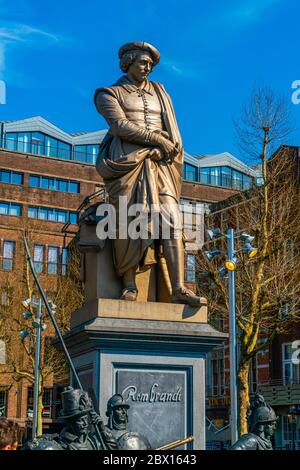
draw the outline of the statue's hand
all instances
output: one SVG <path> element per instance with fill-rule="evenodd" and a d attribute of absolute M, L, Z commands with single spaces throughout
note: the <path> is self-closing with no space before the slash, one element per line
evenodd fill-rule
<path fill-rule="evenodd" d="M 169 140 L 160 135 L 158 144 L 166 156 L 167 158 L 172 160 L 178 152 L 178 148 Z"/>
<path fill-rule="evenodd" d="M 103 421 L 100 415 L 95 412 L 96 411 L 91 411 L 90 414 L 91 422 L 92 424 L 98 426 L 101 430 L 103 427 Z"/>
<path fill-rule="evenodd" d="M 164 159 L 164 155 L 160 148 L 155 148 L 151 150 L 149 154 L 149 158 L 154 161 L 159 161 L 163 159 Z"/>

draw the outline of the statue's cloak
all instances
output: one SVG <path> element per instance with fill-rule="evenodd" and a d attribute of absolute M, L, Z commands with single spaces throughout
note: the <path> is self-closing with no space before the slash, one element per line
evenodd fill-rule
<path fill-rule="evenodd" d="M 119 197 L 124 195 L 127 199 L 128 207 L 138 203 L 143 205 L 145 211 L 150 211 L 151 205 L 158 207 L 163 203 L 178 205 L 181 189 L 181 179 L 183 159 L 182 143 L 171 99 L 162 85 L 155 82 L 148 82 L 148 86 L 153 87 L 161 104 L 162 120 L 162 130 L 168 132 L 171 141 L 178 146 L 179 151 L 173 161 L 154 161 L 148 158 L 155 145 L 148 141 L 145 129 L 137 127 L 127 116 L 122 103 L 132 86 L 126 77 L 122 77 L 116 84 L 110 87 L 97 89 L 95 93 L 95 103 L 98 110 L 104 117 L 111 127 L 101 144 L 96 164 L 96 169 L 103 179 L 109 194 L 109 202 L 115 206 L 117 218 L 117 239 L 113 241 L 116 271 L 121 276 L 130 268 L 144 269 L 150 264 L 154 262 L 151 253 L 153 246 L 153 238 L 150 233 L 147 239 L 130 239 L 120 239 L 118 222 L 119 218 Z M 127 217 L 128 224 L 132 221 L 133 217 Z"/>

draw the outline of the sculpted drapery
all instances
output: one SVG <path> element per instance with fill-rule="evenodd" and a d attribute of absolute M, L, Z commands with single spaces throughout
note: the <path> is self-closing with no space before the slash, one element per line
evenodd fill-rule
<path fill-rule="evenodd" d="M 128 207 L 139 202 L 149 209 L 154 204 L 167 203 L 171 204 L 178 203 L 181 189 L 182 151 L 181 139 L 171 101 L 163 86 L 157 83 L 149 82 L 143 92 L 147 96 L 143 97 L 136 86 L 129 81 L 127 77 L 122 77 L 113 87 L 97 89 L 95 95 L 95 103 L 98 110 L 105 118 L 111 128 L 107 137 L 107 145 L 103 144 L 103 151 L 97 161 L 97 170 L 104 180 L 109 194 L 110 202 L 115 206 L 118 217 L 119 197 L 126 196 L 128 201 Z M 145 250 L 153 244 L 150 236 L 147 240 L 138 239 L 116 240 L 114 244 L 115 261 L 118 274 L 122 276 L 128 269 L 142 264 L 147 259 Z M 156 144 L 156 140 L 151 140 L 152 131 L 166 131 L 171 136 L 173 143 L 178 145 L 179 151 L 173 161 L 154 161 L 150 158 L 150 153 Z M 145 103 L 148 110 L 148 125 L 145 129 Z"/>

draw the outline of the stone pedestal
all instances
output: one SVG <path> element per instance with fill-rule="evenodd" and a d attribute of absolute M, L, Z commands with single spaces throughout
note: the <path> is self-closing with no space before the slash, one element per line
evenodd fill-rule
<path fill-rule="evenodd" d="M 128 427 L 145 435 L 155 449 L 168 442 L 193 435 L 195 439 L 188 449 L 205 449 L 205 354 L 224 341 L 226 335 L 215 330 L 207 323 L 207 310 L 205 306 L 198 310 L 183 305 L 151 302 L 130 302 L 108 299 L 99 299 L 87 303 L 84 307 L 73 314 L 71 331 L 66 335 L 65 340 L 84 388 L 92 393 L 103 418 L 105 418 L 107 400 L 115 393 L 122 393 L 130 406 Z"/>

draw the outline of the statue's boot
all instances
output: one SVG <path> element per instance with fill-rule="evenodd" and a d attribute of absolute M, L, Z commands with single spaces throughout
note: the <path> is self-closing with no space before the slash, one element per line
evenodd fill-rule
<path fill-rule="evenodd" d="M 122 280 L 123 280 L 123 284 L 124 288 L 122 294 L 120 298 L 121 300 L 136 301 L 138 293 L 138 290 L 136 284 L 135 278 L 136 274 L 136 269 L 132 268 L 125 272 L 125 273 Z"/>
<path fill-rule="evenodd" d="M 190 305 L 190 306 L 198 308 L 205 304 L 204 299 L 202 299 L 184 286 L 184 248 L 182 239 L 172 239 L 168 240 L 163 240 L 163 248 L 164 256 L 166 260 L 170 279 L 172 287 L 172 294 L 171 301 L 174 303 L 181 303 Z"/>

